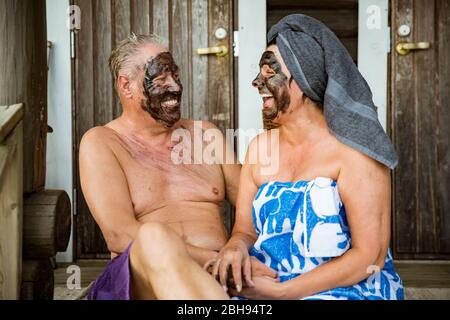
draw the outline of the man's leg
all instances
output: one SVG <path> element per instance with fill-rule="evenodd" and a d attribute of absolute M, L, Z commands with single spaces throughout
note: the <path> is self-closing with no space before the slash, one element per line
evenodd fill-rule
<path fill-rule="evenodd" d="M 132 274 L 132 293 L 133 299 L 190 300 L 216 300 L 229 299 L 229 297 L 217 281 L 210 275 L 190 257 L 182 240 L 175 232 L 165 225 L 157 223 L 147 223 L 142 226 L 132 246 L 130 259 Z"/>

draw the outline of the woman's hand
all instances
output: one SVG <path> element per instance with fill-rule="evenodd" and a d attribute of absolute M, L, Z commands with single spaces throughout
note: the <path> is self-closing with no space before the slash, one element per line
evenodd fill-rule
<path fill-rule="evenodd" d="M 253 277 L 254 287 L 247 287 L 243 288 L 240 292 L 234 289 L 230 289 L 229 295 L 233 296 L 241 296 L 246 298 L 250 300 L 268 300 L 283 299 L 283 289 L 278 279 L 266 276 L 260 276 L 256 277 Z"/>
<path fill-rule="evenodd" d="M 264 264 L 256 258 L 252 256 L 250 257 L 247 251 L 241 252 L 238 247 L 225 249 L 220 253 L 218 257 L 211 260 L 206 263 L 204 268 L 216 278 L 219 273 L 219 280 L 226 291 L 228 288 L 227 284 L 231 285 L 238 291 L 242 290 L 243 286 L 242 279 L 242 272 L 243 270 L 246 286 L 249 287 L 255 286 L 252 280 L 252 277 L 267 277 L 274 280 L 278 280 L 277 272 Z M 246 267 L 246 266 L 248 259 L 250 262 L 250 273 Z M 229 268 L 231 264 L 232 270 L 232 277 L 229 276 Z"/>
<path fill-rule="evenodd" d="M 231 267 L 233 281 L 237 291 L 241 291 L 243 286 L 242 281 L 242 276 L 244 276 L 247 286 L 253 286 L 253 282 L 251 276 L 252 269 L 251 260 L 247 250 L 245 247 L 237 246 L 225 246 L 219 253 L 218 258 L 211 260 L 205 264 L 204 269 L 209 271 L 215 279 L 219 278 L 219 281 L 226 291 L 228 291 L 228 284 L 230 281 L 228 274 Z"/>
<path fill-rule="evenodd" d="M 251 265 L 252 269 L 251 273 L 252 277 L 262 277 L 266 276 L 274 279 L 278 279 L 278 275 L 276 271 L 271 268 L 267 266 L 255 257 L 251 255 L 250 260 L 251 258 Z"/>

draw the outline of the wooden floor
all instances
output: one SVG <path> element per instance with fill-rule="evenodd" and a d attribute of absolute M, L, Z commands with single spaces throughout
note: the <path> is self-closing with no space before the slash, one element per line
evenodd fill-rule
<path fill-rule="evenodd" d="M 402 279 L 405 287 L 405 298 L 409 300 L 450 300 L 450 261 L 395 261 L 395 269 Z"/>
<path fill-rule="evenodd" d="M 396 270 L 404 282 L 406 299 L 415 300 L 450 300 L 450 261 L 397 261 L 395 264 Z M 73 300 L 85 295 L 87 286 L 92 283 L 105 267 L 108 262 L 107 260 L 82 260 L 72 265 L 79 265 L 81 272 L 81 290 L 71 290 L 67 289 L 67 280 L 70 275 L 66 273 L 67 267 L 71 264 L 58 264 L 58 268 L 55 271 L 55 300 Z"/>
<path fill-rule="evenodd" d="M 59 263 L 57 269 L 55 269 L 54 276 L 55 285 L 54 298 L 56 300 L 75 300 L 84 297 L 86 293 L 88 286 L 95 280 L 105 267 L 109 261 L 107 260 L 80 260 L 75 263 L 69 264 L 63 263 L 65 264 Z M 67 280 L 70 275 L 65 272 L 70 265 L 76 265 L 80 267 L 81 275 L 81 289 L 69 290 L 67 287 Z"/>
<path fill-rule="evenodd" d="M 450 288 L 450 261 L 425 261 L 421 262 L 417 261 L 395 261 L 395 268 L 397 272 L 401 277 L 406 287 L 421 288 Z"/>

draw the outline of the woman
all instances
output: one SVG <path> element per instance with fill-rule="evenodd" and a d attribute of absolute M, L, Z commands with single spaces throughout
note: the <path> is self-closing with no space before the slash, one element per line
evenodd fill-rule
<path fill-rule="evenodd" d="M 242 170 L 237 204 L 236 221 L 231 238 L 212 265 L 211 272 L 232 295 L 253 299 L 403 299 L 403 288 L 401 280 L 394 270 L 389 246 L 390 236 L 390 171 L 398 164 L 395 151 L 379 123 L 369 87 L 357 69 L 348 53 L 333 33 L 319 21 L 303 15 L 291 15 L 281 20 L 268 34 L 269 45 L 260 62 L 260 73 L 253 83 L 263 98 L 263 116 L 279 125 L 279 144 L 274 144 L 275 132 L 266 132 L 252 142 Z M 278 170 L 264 174 L 263 164 L 250 162 L 254 155 L 267 152 Z M 277 278 L 270 276 L 270 271 L 275 271 Z M 230 267 L 232 277 L 227 277 Z"/>

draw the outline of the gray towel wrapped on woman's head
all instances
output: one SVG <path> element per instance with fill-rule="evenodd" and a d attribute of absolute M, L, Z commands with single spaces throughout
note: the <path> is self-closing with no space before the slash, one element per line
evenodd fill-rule
<path fill-rule="evenodd" d="M 323 105 L 325 117 L 329 128 L 339 141 L 364 153 L 392 169 L 396 167 L 398 161 L 396 153 L 389 138 L 384 131 L 378 119 L 376 108 L 373 102 L 371 90 L 347 51 L 335 34 L 319 21 L 311 17 L 300 14 L 294 14 L 284 18 L 272 27 L 268 35 L 268 43 L 275 41 L 285 63 L 293 78 L 305 95 L 314 101 L 319 102 Z"/>

